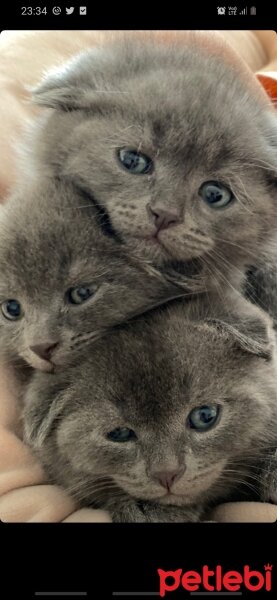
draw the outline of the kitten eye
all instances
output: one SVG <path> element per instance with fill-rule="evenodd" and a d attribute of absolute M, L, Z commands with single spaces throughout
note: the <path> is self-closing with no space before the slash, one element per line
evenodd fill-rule
<path fill-rule="evenodd" d="M 86 301 L 96 293 L 97 289 L 98 289 L 96 285 L 94 286 L 87 286 L 83 285 L 85 286 L 79 286 L 74 288 L 70 288 L 66 293 L 66 296 L 68 300 L 71 304 L 81 304 Z"/>
<path fill-rule="evenodd" d="M 118 157 L 120 162 L 124 167 L 128 171 L 133 174 L 144 174 L 149 173 L 152 169 L 153 165 L 152 161 L 149 157 L 142 153 L 135 150 L 127 149 L 122 148 L 118 152 Z"/>
<path fill-rule="evenodd" d="M 107 438 L 114 442 L 120 442 L 120 443 L 129 441 L 137 439 L 137 437 L 134 431 L 125 427 L 123 428 L 117 428 L 107 434 Z"/>
<path fill-rule="evenodd" d="M 205 431 L 212 427 L 216 422 L 218 418 L 220 411 L 220 406 L 208 406 L 204 405 L 199 407 L 192 410 L 188 417 L 188 423 L 190 428 L 195 429 L 199 431 Z"/>
<path fill-rule="evenodd" d="M 22 311 L 20 303 L 16 300 L 14 299 L 10 299 L 2 303 L 1 307 L 2 313 L 6 319 L 11 320 L 15 320 L 19 319 L 22 315 Z"/>
<path fill-rule="evenodd" d="M 217 182 L 213 181 L 209 181 L 202 184 L 198 192 L 201 197 L 211 208 L 218 209 L 225 207 L 233 201 L 234 197 L 230 189 L 223 185 Z"/>

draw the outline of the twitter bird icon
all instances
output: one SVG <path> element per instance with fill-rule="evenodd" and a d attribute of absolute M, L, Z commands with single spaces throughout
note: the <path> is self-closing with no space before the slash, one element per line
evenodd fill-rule
<path fill-rule="evenodd" d="M 69 7 L 71 8 L 66 8 L 66 14 L 68 14 L 68 15 L 73 13 L 74 11 L 74 7 Z"/>

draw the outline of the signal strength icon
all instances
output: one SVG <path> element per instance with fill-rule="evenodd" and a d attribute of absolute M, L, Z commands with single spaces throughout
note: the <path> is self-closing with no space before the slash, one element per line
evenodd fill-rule
<path fill-rule="evenodd" d="M 242 15 L 247 15 L 247 7 L 246 7 L 242 10 L 241 10 L 239 14 Z"/>

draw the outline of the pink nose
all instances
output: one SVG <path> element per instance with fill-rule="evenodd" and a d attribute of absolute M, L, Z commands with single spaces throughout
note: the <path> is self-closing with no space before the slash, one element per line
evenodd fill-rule
<path fill-rule="evenodd" d="M 171 226 L 173 226 L 181 222 L 180 216 L 177 211 L 173 209 L 169 210 L 159 207 L 152 208 L 149 204 L 147 208 L 149 216 L 151 220 L 154 224 L 158 231 L 169 228 Z"/>
<path fill-rule="evenodd" d="M 58 345 L 58 341 L 57 343 L 52 343 L 40 344 L 32 346 L 30 346 L 30 349 L 40 358 L 47 361 L 51 361 L 50 360 L 54 351 Z"/>
<path fill-rule="evenodd" d="M 185 471 L 185 467 L 183 466 L 178 469 L 167 471 L 157 471 L 152 473 L 152 475 L 153 479 L 157 481 L 158 483 L 169 491 L 173 484 L 177 482 L 181 477 Z"/>

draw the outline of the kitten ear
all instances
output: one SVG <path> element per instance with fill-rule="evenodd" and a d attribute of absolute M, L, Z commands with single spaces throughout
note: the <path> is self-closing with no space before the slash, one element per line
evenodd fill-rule
<path fill-rule="evenodd" d="M 83 108 L 88 104 L 88 90 L 79 87 L 68 81 L 66 75 L 61 72 L 61 74 L 47 78 L 44 82 L 32 91 L 32 99 L 35 104 L 49 108 L 59 109 L 66 111 L 75 110 Z"/>
<path fill-rule="evenodd" d="M 79 67 L 80 55 L 76 56 L 62 66 L 51 70 L 37 87 L 31 90 L 33 102 L 38 105 L 50 108 L 58 109 L 67 111 L 80 109 L 88 107 L 95 98 L 95 92 L 96 86 L 93 80 L 93 67 L 94 61 L 100 52 L 96 49 L 89 52 L 87 58 L 88 66 L 87 71 L 84 67 L 81 71 Z"/>
<path fill-rule="evenodd" d="M 24 438 L 27 443 L 34 448 L 38 449 L 42 446 L 62 411 L 66 401 L 65 391 L 55 381 L 49 384 L 49 381 L 43 373 L 37 373 L 28 387 L 24 396 L 24 408 L 23 412 L 24 432 Z"/>
<path fill-rule="evenodd" d="M 82 101 L 82 94 L 79 89 L 77 94 L 75 89 L 65 85 L 61 82 L 56 81 L 56 86 L 54 80 L 49 80 L 34 90 L 33 89 L 32 96 L 33 102 L 37 105 L 43 106 L 48 108 L 52 108 L 64 110 L 75 110 L 81 107 Z"/>
<path fill-rule="evenodd" d="M 273 329 L 272 328 L 269 320 L 265 317 L 264 321 L 262 318 L 252 316 L 241 319 L 237 316 L 229 316 L 224 319 L 208 319 L 207 322 L 225 335 L 235 347 L 243 351 L 257 356 L 266 360 L 272 360 L 274 343 L 275 342 Z"/>

